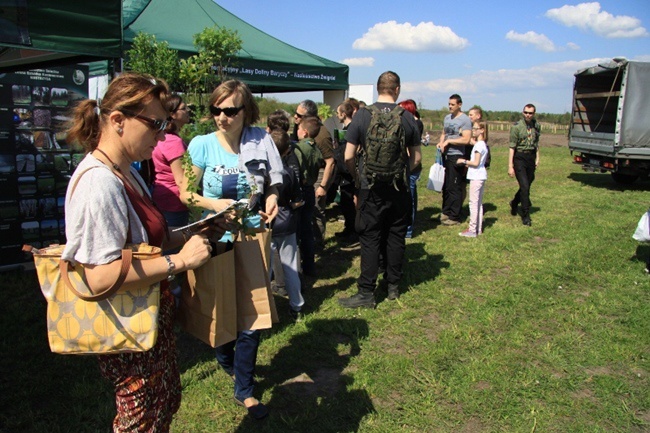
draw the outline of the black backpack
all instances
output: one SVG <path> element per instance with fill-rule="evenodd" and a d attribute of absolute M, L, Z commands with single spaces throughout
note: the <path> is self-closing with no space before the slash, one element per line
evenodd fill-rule
<path fill-rule="evenodd" d="M 363 154 L 363 173 L 367 180 L 370 188 L 377 184 L 393 184 L 397 189 L 397 181 L 401 179 L 406 183 L 406 167 L 408 159 L 405 143 L 405 132 L 401 119 L 404 109 L 398 105 L 391 110 L 378 108 L 374 104 L 367 107 L 371 114 L 370 122 L 366 134 L 365 146 Z"/>
<path fill-rule="evenodd" d="M 484 166 L 486 169 L 490 167 L 491 161 L 491 151 L 489 145 L 488 146 L 486 141 L 486 143 L 487 153 L 485 161 Z"/>

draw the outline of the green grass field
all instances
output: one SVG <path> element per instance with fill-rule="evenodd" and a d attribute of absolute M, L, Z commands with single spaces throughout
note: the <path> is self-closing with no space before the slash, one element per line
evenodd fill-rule
<path fill-rule="evenodd" d="M 591 432 L 649 432 L 650 424 L 650 279 L 643 271 L 650 248 L 630 238 L 641 215 L 650 206 L 650 180 L 639 181 L 631 187 L 618 187 L 607 174 L 584 173 L 572 163 L 567 147 L 545 147 L 532 190 L 533 228 L 523 226 L 519 218 L 510 216 L 508 202 L 518 186 L 506 173 L 507 148 L 493 147 L 493 159 L 485 194 L 485 234 L 476 240 L 458 237 L 464 227 L 444 227 L 432 218 L 440 214 L 441 196 L 425 189 L 426 179 L 420 180 L 420 204 L 415 238 L 408 240 L 401 299 L 388 302 L 380 277 L 377 310 L 348 310 L 338 307 L 337 298 L 353 294 L 359 270 L 358 248 L 341 248 L 332 235 L 342 228 L 332 209 L 327 242 L 319 260 L 320 279 L 308 281 L 305 296 L 311 311 L 299 324 L 289 321 L 287 300 L 276 298 L 282 322 L 264 334 L 258 360 L 256 395 L 272 410 L 269 419 L 255 422 L 233 403 L 231 379 L 217 368 L 211 348 L 178 331 L 184 400 L 172 427 L 172 432 Z M 50 354 L 45 333 L 45 304 L 33 274 L 12 273 L 0 275 L 2 379 L 0 432 L 108 432 L 114 411 L 111 390 L 100 377 L 94 358 Z M 433 159 L 433 147 L 425 148 L 425 176 Z"/>

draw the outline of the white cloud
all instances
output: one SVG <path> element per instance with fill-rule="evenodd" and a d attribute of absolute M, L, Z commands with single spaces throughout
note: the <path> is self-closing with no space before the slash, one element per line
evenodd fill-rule
<path fill-rule="evenodd" d="M 520 43 L 524 46 L 530 45 L 539 50 L 547 52 L 552 52 L 557 50 L 557 47 L 555 45 L 546 35 L 537 33 L 532 31 L 529 31 L 523 34 L 510 30 L 506 35 L 506 39 L 511 41 Z"/>
<path fill-rule="evenodd" d="M 649 35 L 646 29 L 641 25 L 641 21 L 635 17 L 623 15 L 615 16 L 608 12 L 602 11 L 600 3 L 596 2 L 582 3 L 574 6 L 570 5 L 565 5 L 559 8 L 549 9 L 545 14 L 546 17 L 568 27 L 576 27 L 583 30 L 590 30 L 598 35 L 609 38 L 627 38 L 644 37 Z"/>
<path fill-rule="evenodd" d="M 371 67 L 374 66 L 375 59 L 372 57 L 358 57 L 356 58 L 347 58 L 340 61 L 340 63 L 346 64 L 349 66 L 367 67 Z"/>
<path fill-rule="evenodd" d="M 448 27 L 435 25 L 431 22 L 422 22 L 415 26 L 409 23 L 398 23 L 393 20 L 383 23 L 379 23 L 370 28 L 362 37 L 354 41 L 352 48 L 362 50 L 375 50 L 421 52 L 443 52 L 460 51 L 470 45 L 468 40 L 457 35 Z"/>
<path fill-rule="evenodd" d="M 556 88 L 566 86 L 571 87 L 576 71 L 601 63 L 611 61 L 611 58 L 594 58 L 580 61 L 572 61 L 548 63 L 524 69 L 514 69 L 484 70 L 468 76 L 459 78 L 439 79 L 426 82 L 402 82 L 402 96 L 407 98 L 416 95 L 429 94 L 446 95 L 454 93 L 472 95 L 476 100 L 476 95 L 484 95 L 520 89 L 537 90 L 547 88 Z"/>
<path fill-rule="evenodd" d="M 640 55 L 636 56 L 633 60 L 639 61 L 642 62 L 650 62 L 650 54 L 646 54 L 648 55 Z"/>
<path fill-rule="evenodd" d="M 567 48 L 573 50 L 579 50 L 580 48 L 580 46 L 572 42 L 568 42 L 570 43 L 567 43 Z"/>

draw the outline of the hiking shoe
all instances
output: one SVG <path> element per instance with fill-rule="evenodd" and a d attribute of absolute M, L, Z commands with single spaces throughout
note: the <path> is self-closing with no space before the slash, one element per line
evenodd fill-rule
<path fill-rule="evenodd" d="M 449 219 L 443 220 L 441 224 L 447 226 L 454 226 L 460 224 L 460 222 L 458 221 L 454 220 L 447 218 Z"/>
<path fill-rule="evenodd" d="M 354 230 L 343 229 L 345 230 L 338 232 L 335 233 L 335 236 L 341 238 L 345 238 L 353 234 L 356 234 L 356 231 Z"/>
<path fill-rule="evenodd" d="M 512 216 L 516 216 L 517 214 L 517 210 L 518 204 L 513 201 L 515 200 L 513 200 L 509 202 L 510 208 L 510 212 Z"/>
<path fill-rule="evenodd" d="M 397 284 L 388 284 L 387 291 L 388 291 L 387 298 L 389 300 L 395 300 L 399 298 L 399 288 Z"/>
<path fill-rule="evenodd" d="M 458 234 L 463 237 L 473 238 L 476 238 L 477 236 L 478 235 L 474 232 L 467 230 L 466 230 Z"/>
<path fill-rule="evenodd" d="M 347 298 L 339 298 L 338 302 L 342 307 L 347 308 L 357 308 L 361 307 L 374 309 L 376 305 L 373 293 L 367 294 L 358 293 L 354 295 Z"/>
<path fill-rule="evenodd" d="M 530 218 L 531 217 L 526 216 L 524 217 L 522 217 L 522 224 L 526 226 L 532 226 L 532 222 Z"/>
<path fill-rule="evenodd" d="M 355 232 L 353 232 L 343 237 L 338 238 L 342 243 L 349 244 L 354 244 L 359 242 L 359 235 Z"/>

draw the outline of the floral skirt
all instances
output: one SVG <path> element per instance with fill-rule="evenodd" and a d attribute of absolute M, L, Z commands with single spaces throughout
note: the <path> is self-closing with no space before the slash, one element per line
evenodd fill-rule
<path fill-rule="evenodd" d="M 180 375 L 177 362 L 176 346 L 173 328 L 175 309 L 175 301 L 170 291 L 161 287 L 158 337 L 155 345 L 150 351 L 99 356 L 99 364 L 102 375 L 114 385 L 117 414 L 113 422 L 113 432 L 157 433 L 169 431 L 173 415 L 180 408 L 181 394 Z"/>

